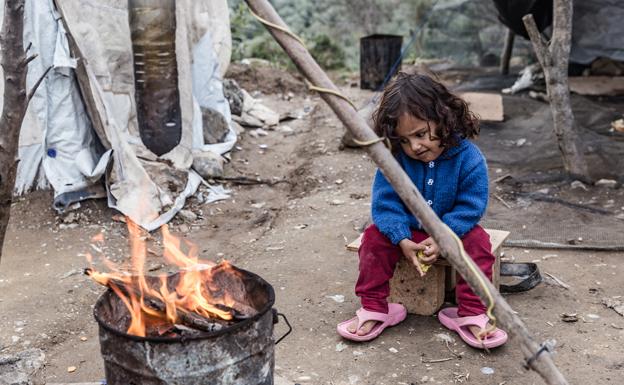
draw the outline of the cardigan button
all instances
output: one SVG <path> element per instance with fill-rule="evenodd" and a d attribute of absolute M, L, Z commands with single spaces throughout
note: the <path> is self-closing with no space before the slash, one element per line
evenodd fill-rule
<path fill-rule="evenodd" d="M 434 180 L 433 179 L 429 179 L 427 183 L 427 184 L 431 186 L 432 185 L 434 184 Z"/>
<path fill-rule="evenodd" d="M 433 201 L 432 200 L 428 200 L 427 203 L 430 207 L 433 203 Z"/>
<path fill-rule="evenodd" d="M 429 168 L 433 168 L 435 166 L 435 162 L 434 161 L 430 161 L 429 164 Z"/>

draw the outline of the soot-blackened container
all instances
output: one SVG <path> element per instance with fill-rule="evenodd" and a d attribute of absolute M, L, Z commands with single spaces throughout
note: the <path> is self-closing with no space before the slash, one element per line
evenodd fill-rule
<path fill-rule="evenodd" d="M 274 353 L 273 325 L 277 322 L 277 313 L 273 308 L 275 297 L 273 287 L 260 277 L 247 271 L 232 267 L 220 281 L 236 280 L 243 289 L 233 294 L 236 300 L 256 309 L 258 313 L 252 317 L 238 322 L 217 331 L 190 337 L 139 337 L 125 333 L 129 320 L 129 313 L 117 295 L 110 290 L 101 295 L 95 305 L 94 314 L 99 326 L 101 353 L 104 360 L 107 385 L 189 385 L 210 384 L 273 385 Z"/>

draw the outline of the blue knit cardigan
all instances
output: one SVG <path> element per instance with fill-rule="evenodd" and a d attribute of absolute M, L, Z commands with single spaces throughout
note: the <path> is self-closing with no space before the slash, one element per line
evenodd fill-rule
<path fill-rule="evenodd" d="M 467 139 L 461 139 L 458 145 L 447 149 L 434 161 L 426 163 L 410 158 L 400 149 L 397 159 L 407 174 L 437 215 L 460 237 L 469 232 L 479 221 L 485 212 L 488 200 L 488 173 L 485 159 L 478 147 Z M 421 224 L 409 211 L 382 173 L 377 169 L 372 188 L 372 216 L 373 222 L 383 234 L 389 238 L 393 244 L 398 244 L 402 239 L 411 238 L 411 228 L 422 230 Z"/>

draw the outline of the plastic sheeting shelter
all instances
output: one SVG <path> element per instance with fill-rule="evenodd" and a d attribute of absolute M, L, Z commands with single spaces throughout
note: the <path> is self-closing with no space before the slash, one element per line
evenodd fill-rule
<path fill-rule="evenodd" d="M 175 0 L 175 39 L 181 119 L 181 136 L 178 146 L 158 157 L 141 142 L 137 118 L 132 45 L 128 13 L 128 2 L 116 0 L 26 0 L 24 40 L 38 56 L 30 65 L 27 82 L 30 89 L 48 67 L 53 67 L 31 101 L 21 130 L 16 193 L 20 194 L 31 189 L 51 186 L 54 190 L 56 208 L 63 211 L 70 203 L 88 198 L 108 196 L 109 206 L 117 209 L 147 230 L 152 230 L 169 221 L 183 205 L 186 198 L 194 193 L 202 178 L 192 170 L 193 152 L 210 151 L 220 154 L 230 151 L 237 137 L 231 127 L 222 143 L 206 145 L 203 136 L 202 106 L 214 109 L 230 122 L 229 106 L 223 95 L 221 79 L 229 62 L 231 49 L 227 0 Z M 101 188 L 104 177 L 106 189 Z"/>

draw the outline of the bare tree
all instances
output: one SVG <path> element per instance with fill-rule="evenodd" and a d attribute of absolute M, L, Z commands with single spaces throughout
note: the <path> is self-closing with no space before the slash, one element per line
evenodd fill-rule
<path fill-rule="evenodd" d="M 24 7 L 25 0 L 5 0 L 4 5 L 4 13 L 2 30 L 0 36 L 0 50 L 1 58 L 0 62 L 4 73 L 4 91 L 2 113 L 0 120 L 0 260 L 2 256 L 2 249 L 9 220 L 17 169 L 17 154 L 20 130 L 28 104 L 36 89 L 50 69 L 49 68 L 36 83 L 31 91 L 27 94 L 26 83 L 28 65 L 37 55 L 26 56 L 30 45 L 25 51 L 23 43 Z"/>
<path fill-rule="evenodd" d="M 523 16 L 523 20 L 538 59 L 544 71 L 553 118 L 553 126 L 559 148 L 561 152 L 565 169 L 570 176 L 587 181 L 590 180 L 589 172 L 587 164 L 575 125 L 574 115 L 571 108 L 568 81 L 568 66 L 571 44 L 573 0 L 554 0 L 553 32 L 551 41 L 547 42 L 539 32 L 532 14 Z"/>

